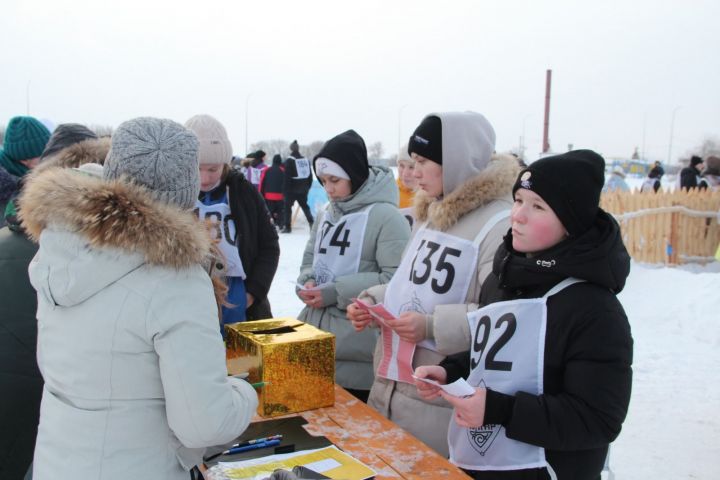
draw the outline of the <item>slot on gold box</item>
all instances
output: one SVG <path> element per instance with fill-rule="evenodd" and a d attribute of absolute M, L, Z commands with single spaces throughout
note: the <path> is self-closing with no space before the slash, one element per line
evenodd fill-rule
<path fill-rule="evenodd" d="M 226 354 L 228 373 L 232 376 L 247 372 L 249 383 L 266 382 L 258 392 L 259 399 L 258 414 L 264 417 L 271 417 L 334 405 L 335 355 L 335 336 L 291 317 L 265 320 L 243 322 L 226 325 Z"/>

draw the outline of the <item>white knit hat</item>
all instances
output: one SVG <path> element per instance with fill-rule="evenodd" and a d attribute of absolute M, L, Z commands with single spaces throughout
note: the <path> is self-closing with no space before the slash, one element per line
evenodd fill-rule
<path fill-rule="evenodd" d="M 316 157 L 315 162 L 316 175 L 319 177 L 324 175 L 333 176 L 341 179 L 350 180 L 349 174 L 337 163 L 327 158 L 322 157 Z"/>
<path fill-rule="evenodd" d="M 232 146 L 225 128 L 218 120 L 209 115 L 202 114 L 193 116 L 185 123 L 185 127 L 194 132 L 198 139 L 199 145 L 199 164 L 230 164 L 233 155 Z"/>

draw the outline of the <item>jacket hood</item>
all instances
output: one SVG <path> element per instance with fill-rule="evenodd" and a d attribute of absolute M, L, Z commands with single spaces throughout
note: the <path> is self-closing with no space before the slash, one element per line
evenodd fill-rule
<path fill-rule="evenodd" d="M 512 155 L 493 154 L 487 166 L 479 173 L 471 174 L 472 169 L 468 169 L 468 177 L 451 192 L 438 199 L 428 196 L 423 190 L 418 190 L 415 195 L 414 206 L 415 216 L 418 222 L 428 221 L 436 228 L 441 231 L 446 231 L 458 222 L 462 216 L 495 200 L 506 198 L 510 198 L 511 190 L 520 169 L 516 159 Z M 443 160 L 443 176 L 446 169 L 445 160 Z"/>
<path fill-rule="evenodd" d="M 509 231 L 494 258 L 493 271 L 500 279 L 500 287 L 504 289 L 515 289 L 530 288 L 541 285 L 553 285 L 568 277 L 574 277 L 607 288 L 617 294 L 623 289 L 630 270 L 630 257 L 623 243 L 619 226 L 612 216 L 600 209 L 593 225 L 588 231 L 575 238 L 569 238 L 552 248 L 532 257 L 528 257 L 512 249 L 512 233 Z"/>
<path fill-rule="evenodd" d="M 43 158 L 38 166 L 34 169 L 33 174 L 37 174 L 47 168 L 57 167 L 68 168 L 76 168 L 84 164 L 89 163 L 104 164 L 105 159 L 110 149 L 111 141 L 107 138 L 91 139 L 83 140 L 65 147 Z"/>
<path fill-rule="evenodd" d="M 38 241 L 44 229 L 51 224 L 77 233 L 85 238 L 89 246 L 97 248 L 113 248 L 128 252 L 141 254 L 147 263 L 175 268 L 182 268 L 202 262 L 210 253 L 211 241 L 209 235 L 203 224 L 190 212 L 154 200 L 149 191 L 141 186 L 124 182 L 120 180 L 107 181 L 72 169 L 49 168 L 29 178 L 20 196 L 20 217 L 30 237 Z"/>
<path fill-rule="evenodd" d="M 32 282 L 36 289 L 56 304 L 66 306 L 81 302 L 145 263 L 165 267 L 179 269 L 209 261 L 211 249 L 210 235 L 204 225 L 190 212 L 156 201 L 144 187 L 119 180 L 108 181 L 71 169 L 48 168 L 30 176 L 19 198 L 19 216 L 29 236 L 35 241 L 41 240 L 39 253 L 30 268 Z"/>
<path fill-rule="evenodd" d="M 370 166 L 368 177 L 364 184 L 353 194 L 342 201 L 330 202 L 331 211 L 334 219 L 347 213 L 361 209 L 371 204 L 378 203 L 388 203 L 393 205 L 397 205 L 399 198 L 398 188 L 392 172 L 389 168 L 382 166 Z"/>
<path fill-rule="evenodd" d="M 495 131 L 484 116 L 475 112 L 468 111 L 464 112 L 434 113 L 427 116 L 438 116 L 441 122 L 442 140 L 443 191 L 446 196 L 450 194 L 468 179 L 477 175 L 488 167 L 495 149 Z"/>

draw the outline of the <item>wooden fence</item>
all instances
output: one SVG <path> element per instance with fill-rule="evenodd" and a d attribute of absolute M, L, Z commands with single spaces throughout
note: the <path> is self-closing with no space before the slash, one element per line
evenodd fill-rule
<path fill-rule="evenodd" d="M 604 210 L 614 215 L 620 225 L 624 242 L 628 251 L 634 260 L 640 262 L 664 264 L 706 263 L 714 260 L 714 255 L 720 241 L 720 191 L 713 192 L 693 190 L 689 191 L 655 192 L 614 192 L 602 194 L 601 205 Z"/>

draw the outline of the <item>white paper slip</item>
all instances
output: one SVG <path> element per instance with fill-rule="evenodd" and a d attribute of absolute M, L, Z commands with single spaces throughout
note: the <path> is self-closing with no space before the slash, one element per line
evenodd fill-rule
<path fill-rule="evenodd" d="M 342 466 L 341 463 L 334 459 L 326 459 L 322 460 L 303 465 L 305 467 L 315 472 L 322 473 Z"/>
<path fill-rule="evenodd" d="M 465 379 L 461 378 L 450 384 L 442 385 L 436 381 L 431 379 L 416 377 L 418 376 L 413 375 L 414 379 L 440 387 L 444 391 L 449 394 L 458 397 L 463 397 L 473 395 L 475 390 Z"/>
<path fill-rule="evenodd" d="M 295 281 L 290 280 L 291 283 L 295 283 L 296 287 L 300 290 L 309 291 L 314 291 L 323 289 L 325 286 L 329 285 L 328 283 L 317 285 L 316 286 L 307 288 L 303 285 L 299 283 L 293 282 Z"/>

